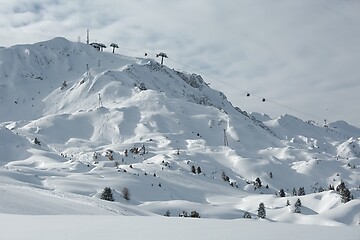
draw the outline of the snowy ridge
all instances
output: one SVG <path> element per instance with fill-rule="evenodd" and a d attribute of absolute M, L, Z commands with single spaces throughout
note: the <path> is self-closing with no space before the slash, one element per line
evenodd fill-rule
<path fill-rule="evenodd" d="M 209 87 L 201 76 L 177 71 L 161 65 L 152 59 L 138 59 L 105 52 L 100 52 L 86 44 L 70 42 L 60 37 L 46 42 L 0 49 L 0 171 L 2 184 L 0 189 L 7 197 L 0 199 L 0 213 L 25 214 L 79 214 L 164 215 L 167 209 L 174 218 L 184 211 L 198 211 L 202 218 L 231 219 L 242 219 L 245 212 L 256 218 L 259 202 L 265 203 L 268 221 L 322 225 L 357 225 L 360 217 L 360 130 L 343 122 L 331 123 L 325 128 L 286 114 L 276 119 L 256 113 L 248 114 L 230 103 L 224 94 Z M 342 180 L 350 190 L 353 198 L 350 202 L 342 203 L 339 193 L 334 190 L 328 190 L 329 185 L 337 186 Z M 113 190 L 115 202 L 109 202 L 99 199 L 105 186 Z M 305 196 L 292 196 L 292 190 L 303 186 L 306 192 Z M 302 203 L 301 213 L 294 213 L 293 205 L 299 197 Z M 131 193 L 130 200 L 125 200 L 121 190 L 126 187 Z M 262 187 L 254 187 L 255 178 L 261 179 Z M 275 195 L 281 188 L 285 191 L 285 197 Z M 201 172 L 192 172 L 192 167 L 201 168 Z M 288 199 L 292 206 L 285 206 Z"/>

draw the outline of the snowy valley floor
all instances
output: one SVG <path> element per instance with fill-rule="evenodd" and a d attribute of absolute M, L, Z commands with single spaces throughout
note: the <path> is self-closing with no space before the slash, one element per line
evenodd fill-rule
<path fill-rule="evenodd" d="M 287 239 L 295 240 L 314 239 L 328 239 L 357 240 L 360 238 L 360 227 L 336 227 L 301 225 L 270 222 L 266 220 L 244 220 L 246 219 L 232 220 L 198 219 L 171 217 L 171 218 L 151 216 L 152 217 L 128 216 L 96 216 L 92 215 L 72 216 L 68 215 L 46 216 L 12 215 L 0 214 L 0 239 L 4 240 L 27 239 L 46 240 L 44 239 L 58 240 L 87 239 L 85 240 L 100 239 L 133 239 L 131 240 L 155 239 L 159 240 L 164 239 L 180 240 L 185 239 Z"/>

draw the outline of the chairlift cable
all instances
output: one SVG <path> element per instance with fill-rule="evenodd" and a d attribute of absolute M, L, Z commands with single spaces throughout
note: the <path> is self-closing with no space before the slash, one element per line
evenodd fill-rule
<path fill-rule="evenodd" d="M 222 83 L 228 86 L 236 89 L 242 91 L 244 96 L 249 97 L 253 96 L 259 98 L 263 102 L 271 103 L 272 104 L 290 110 L 299 114 L 313 118 L 319 120 L 320 122 L 324 119 L 320 117 L 313 114 L 308 113 L 297 109 L 293 107 L 288 106 L 272 100 L 266 99 L 268 98 L 261 97 L 255 94 L 240 88 L 237 86 L 227 82 L 214 77 L 202 72 L 199 70 L 195 68 L 186 65 L 174 60 L 175 59 L 169 58 L 169 60 L 173 60 L 172 61 L 177 63 L 198 73 L 209 78 Z"/>
<path fill-rule="evenodd" d="M 283 104 L 264 97 L 261 97 L 248 90 L 242 89 L 235 85 L 210 75 L 196 68 L 192 67 L 189 66 L 178 61 L 171 57 L 168 57 L 168 60 L 172 61 L 176 63 L 201 75 L 204 76 L 208 77 L 210 79 L 214 80 L 232 88 L 234 88 L 242 92 L 242 95 L 246 97 L 255 97 L 259 99 L 264 103 L 272 103 L 270 104 L 276 105 L 280 107 L 297 113 L 302 115 L 311 117 L 311 118 L 319 120 L 320 122 L 323 121 L 323 118 L 307 112 L 305 112 L 296 108 Z M 129 51 L 135 52 L 140 54 L 144 54 L 152 56 L 152 55 L 156 56 L 157 52 L 156 50 L 152 49 L 145 50 L 128 48 L 127 47 L 123 47 L 119 45 L 119 49 L 123 49 Z"/>

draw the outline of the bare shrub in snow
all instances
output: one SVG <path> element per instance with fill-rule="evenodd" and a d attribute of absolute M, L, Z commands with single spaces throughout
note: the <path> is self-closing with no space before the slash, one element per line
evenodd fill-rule
<path fill-rule="evenodd" d="M 125 200 L 130 200 L 130 192 L 128 188 L 124 187 L 122 190 L 122 195 Z"/>

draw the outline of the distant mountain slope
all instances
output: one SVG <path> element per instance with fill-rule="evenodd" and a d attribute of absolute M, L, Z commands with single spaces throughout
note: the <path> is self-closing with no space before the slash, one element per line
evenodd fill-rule
<path fill-rule="evenodd" d="M 86 213 L 85 205 L 92 205 L 89 214 L 112 213 L 130 215 L 164 214 L 169 209 L 173 217 L 185 211 L 199 210 L 203 217 L 231 219 L 242 218 L 247 210 L 255 218 L 259 202 L 263 201 L 267 206 L 269 220 L 327 225 L 355 224 L 358 220 L 360 175 L 359 134 L 360 130 L 343 122 L 331 123 L 327 128 L 287 115 L 272 120 L 268 115 L 255 113 L 249 114 L 232 105 L 223 93 L 210 88 L 200 75 L 177 71 L 161 65 L 152 59 L 139 59 L 98 51 L 89 45 L 71 42 L 62 38 L 56 38 L 49 41 L 0 49 L 0 172 L 9 198 L 0 201 L 5 207 L 1 208 L 2 212 L 22 212 L 6 207 L 14 198 L 16 204 L 30 209 L 26 214 L 60 214 L 62 206 L 70 205 L 64 213 L 79 207 L 78 215 Z M 338 193 L 328 189 L 330 185 L 337 187 L 341 181 L 345 182 L 355 200 L 343 204 Z M 113 189 L 115 204 L 105 203 L 99 199 L 104 186 Z M 302 215 L 294 215 L 293 210 L 285 205 L 287 198 L 292 204 L 300 197 L 304 204 Z M 122 198 L 123 187 L 130 189 L 131 198 L 128 202 Z M 297 192 L 300 187 L 304 187 L 307 196 L 293 196 L 293 188 Z M 38 202 L 45 206 L 56 203 L 59 209 L 39 209 Z M 29 204 L 23 203 L 18 197 L 34 198 Z M 286 198 L 277 196 L 279 189 L 284 189 Z M 19 186 L 24 187 L 24 192 L 20 195 Z"/>

